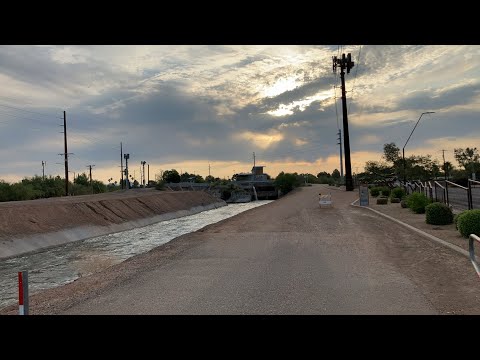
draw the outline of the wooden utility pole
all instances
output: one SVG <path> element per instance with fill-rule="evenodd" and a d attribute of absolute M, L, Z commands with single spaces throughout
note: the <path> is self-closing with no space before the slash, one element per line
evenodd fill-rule
<path fill-rule="evenodd" d="M 337 140 L 340 142 L 336 143 L 339 145 L 340 151 L 340 172 L 341 178 L 342 180 L 344 175 L 343 170 L 343 163 L 342 146 L 341 133 L 341 129 L 338 129 L 338 134 L 337 132 L 338 138 Z"/>
<path fill-rule="evenodd" d="M 67 142 L 67 138 L 66 119 L 66 111 L 64 111 L 64 151 L 65 171 L 65 194 L 67 197 L 69 193 L 68 186 L 69 181 L 68 178 L 68 159 Z"/>
<path fill-rule="evenodd" d="M 42 179 L 44 182 L 45 178 L 45 170 L 46 161 L 44 162 L 43 160 L 42 162 Z"/>
<path fill-rule="evenodd" d="M 121 154 L 121 189 L 125 188 L 124 187 L 123 170 L 123 156 L 122 141 L 121 144 L 120 148 Z"/>
<path fill-rule="evenodd" d="M 342 89 L 342 99 L 343 121 L 344 144 L 345 156 L 345 170 L 346 174 L 345 177 L 346 191 L 353 191 L 353 183 L 351 167 L 350 148 L 349 136 L 348 121 L 347 104 L 346 100 L 345 77 L 345 68 L 348 74 L 355 64 L 351 59 L 351 53 L 348 53 L 346 57 L 343 53 L 341 58 L 333 57 L 333 71 L 336 72 L 337 66 L 340 66 L 340 70 Z"/>
<path fill-rule="evenodd" d="M 443 152 L 443 160 L 444 168 L 443 166 L 444 172 L 444 179 L 447 180 L 447 172 L 445 158 L 445 151 L 448 151 L 446 150 L 442 150 L 444 149 L 440 150 Z"/>
<path fill-rule="evenodd" d="M 150 182 L 149 177 L 149 164 L 147 164 L 147 185 L 148 187 Z"/>
<path fill-rule="evenodd" d="M 87 165 L 87 166 L 89 169 L 89 173 L 90 185 L 92 189 L 92 193 L 93 193 L 92 178 L 92 167 L 96 166 L 94 165 Z"/>
<path fill-rule="evenodd" d="M 130 189 L 129 180 L 128 168 L 128 164 L 129 154 L 124 154 L 124 158 L 126 163 L 125 166 L 125 174 L 126 182 L 125 180 L 126 189 Z"/>

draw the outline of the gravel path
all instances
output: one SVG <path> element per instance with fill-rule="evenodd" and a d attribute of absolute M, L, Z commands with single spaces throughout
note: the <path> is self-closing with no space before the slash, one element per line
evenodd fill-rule
<path fill-rule="evenodd" d="M 357 198 L 357 192 L 347 192 L 317 185 L 300 189 L 270 204 L 250 210 L 193 233 L 182 236 L 149 252 L 132 258 L 105 271 L 78 280 L 65 286 L 45 291 L 30 298 L 30 310 L 32 314 L 480 314 L 479 292 L 480 283 L 468 259 L 367 210 L 350 206 L 351 202 Z M 333 208 L 319 208 L 318 192 L 331 192 L 334 203 Z M 16 313 L 15 306 L 2 313 Z"/>

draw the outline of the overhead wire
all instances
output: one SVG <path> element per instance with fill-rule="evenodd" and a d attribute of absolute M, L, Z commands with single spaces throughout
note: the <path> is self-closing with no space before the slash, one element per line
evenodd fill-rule
<path fill-rule="evenodd" d="M 8 105 L 2 104 L 0 102 L 0 106 L 9 108 L 14 109 L 21 111 L 32 113 L 37 115 L 44 116 L 52 118 L 54 117 L 54 115 L 46 114 L 24 109 Z M 58 117 L 59 119 L 63 119 L 63 117 Z"/>
<path fill-rule="evenodd" d="M 362 45 L 360 45 L 358 55 L 357 57 L 356 68 L 353 83 L 352 88 L 350 92 L 351 93 L 349 106 L 348 109 L 347 114 L 350 114 L 350 111 L 353 100 L 353 94 L 355 86 L 356 79 L 360 63 L 360 59 L 362 47 Z"/>

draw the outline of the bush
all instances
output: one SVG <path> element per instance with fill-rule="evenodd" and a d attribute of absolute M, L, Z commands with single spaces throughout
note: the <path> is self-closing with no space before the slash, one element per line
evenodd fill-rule
<path fill-rule="evenodd" d="M 382 195 L 388 197 L 389 197 L 391 191 L 390 188 L 386 187 L 382 187 L 381 190 Z"/>
<path fill-rule="evenodd" d="M 409 195 L 406 200 L 407 206 L 414 212 L 418 214 L 421 214 L 425 213 L 425 208 L 431 201 L 422 193 L 418 193 L 416 192 Z"/>
<path fill-rule="evenodd" d="M 392 198 L 396 198 L 403 199 L 405 196 L 406 195 L 404 189 L 400 187 L 394 187 L 391 192 L 391 196 Z"/>
<path fill-rule="evenodd" d="M 408 207 L 406 201 L 407 200 L 401 200 L 400 203 L 402 208 L 407 208 Z"/>
<path fill-rule="evenodd" d="M 377 200 L 377 204 L 381 204 L 384 205 L 388 203 L 388 198 L 386 197 L 378 197 Z"/>
<path fill-rule="evenodd" d="M 395 198 L 391 198 L 391 203 L 400 203 L 401 199 L 399 198 L 397 198 L 393 197 Z"/>
<path fill-rule="evenodd" d="M 164 180 L 160 180 L 156 182 L 155 187 L 156 190 L 164 190 L 165 188 L 165 182 Z"/>
<path fill-rule="evenodd" d="M 428 205 L 425 207 L 426 217 L 426 223 L 434 225 L 445 225 L 453 223 L 453 214 L 451 209 L 445 204 L 436 202 Z"/>
<path fill-rule="evenodd" d="M 462 236 L 467 237 L 471 234 L 476 234 L 474 235 L 480 236 L 480 209 L 476 209 L 472 210 L 463 211 L 457 219 L 457 223 L 458 229 Z"/>
<path fill-rule="evenodd" d="M 454 216 L 453 221 L 455 225 L 455 229 L 458 230 L 458 220 L 460 216 L 466 212 L 467 211 L 463 211 L 455 215 Z"/>
<path fill-rule="evenodd" d="M 374 187 L 370 189 L 371 196 L 374 197 L 378 197 L 376 196 L 380 195 L 380 188 L 378 187 Z"/>

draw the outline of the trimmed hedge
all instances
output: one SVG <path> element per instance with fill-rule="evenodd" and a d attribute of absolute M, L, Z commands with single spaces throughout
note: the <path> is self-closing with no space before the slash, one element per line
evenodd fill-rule
<path fill-rule="evenodd" d="M 459 213 L 454 215 L 454 217 L 453 221 L 455 225 L 455 229 L 458 230 L 458 218 L 468 210 L 464 210 L 466 211 L 463 211 Z"/>
<path fill-rule="evenodd" d="M 370 189 L 370 193 L 372 197 L 378 197 L 376 196 L 380 195 L 380 190 L 382 190 L 378 187 L 374 187 Z"/>
<path fill-rule="evenodd" d="M 406 201 L 407 200 L 401 200 L 400 203 L 402 208 L 407 208 L 408 207 Z"/>
<path fill-rule="evenodd" d="M 391 198 L 391 203 L 400 203 L 401 199 L 399 198 L 397 198 L 393 197 L 395 198 Z"/>
<path fill-rule="evenodd" d="M 377 204 L 386 205 L 388 202 L 388 198 L 386 197 L 378 197 L 377 200 Z"/>
<path fill-rule="evenodd" d="M 458 216 L 457 221 L 458 230 L 459 230 L 462 236 L 468 238 L 470 234 L 474 234 L 480 237 L 480 209 L 476 209 L 472 210 L 468 210 L 461 213 L 461 216 Z"/>
<path fill-rule="evenodd" d="M 426 224 L 439 225 L 447 225 L 453 223 L 453 214 L 451 209 L 446 205 L 442 203 L 437 202 L 428 205 L 425 207 L 426 219 Z"/>
<path fill-rule="evenodd" d="M 400 187 L 394 187 L 391 192 L 391 196 L 392 198 L 396 198 L 403 199 L 405 196 L 406 195 L 404 189 Z"/>
<path fill-rule="evenodd" d="M 388 197 L 389 197 L 391 191 L 390 188 L 386 187 L 382 187 L 381 190 L 382 195 Z"/>
<path fill-rule="evenodd" d="M 422 214 L 425 213 L 425 207 L 431 202 L 429 198 L 428 198 L 422 193 L 414 192 L 407 197 L 406 202 L 408 207 L 414 212 L 418 214 Z"/>

